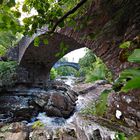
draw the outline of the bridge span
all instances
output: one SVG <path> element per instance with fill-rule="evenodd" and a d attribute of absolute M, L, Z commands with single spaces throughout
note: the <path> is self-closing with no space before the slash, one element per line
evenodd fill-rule
<path fill-rule="evenodd" d="M 55 63 L 56 64 L 52 67 L 54 68 L 57 68 L 63 66 L 68 66 L 72 67 L 78 71 L 79 71 L 80 67 L 81 66 L 77 63 L 73 62 L 59 62 Z"/>

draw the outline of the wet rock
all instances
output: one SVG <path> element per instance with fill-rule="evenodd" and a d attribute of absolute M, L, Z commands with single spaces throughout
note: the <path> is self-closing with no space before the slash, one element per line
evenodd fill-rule
<path fill-rule="evenodd" d="M 27 132 L 19 132 L 15 133 L 9 132 L 5 132 L 7 133 L 0 133 L 0 139 L 3 140 L 26 140 L 28 135 L 27 136 Z"/>
<path fill-rule="evenodd" d="M 59 135 L 60 135 L 60 139 L 63 140 L 77 140 L 77 135 L 75 130 L 71 128 L 67 128 L 60 130 Z"/>
<path fill-rule="evenodd" d="M 68 118 L 73 111 L 74 111 L 76 103 L 75 103 L 77 99 L 77 93 L 73 91 L 70 87 L 62 83 L 49 83 L 49 86 L 46 87 L 46 89 L 36 88 L 30 88 L 22 85 L 12 89 L 8 89 L 7 92 L 1 92 L 0 95 L 0 104 L 1 102 L 0 109 L 0 121 L 8 122 L 12 121 L 29 120 L 34 116 L 36 116 L 40 111 L 42 112 L 46 112 L 48 116 L 61 117 Z M 10 112 L 11 116 L 8 116 L 7 112 Z M 5 118 L 2 117 L 6 116 L 5 117 Z"/>
<path fill-rule="evenodd" d="M 116 113 L 116 110 L 121 110 L 122 114 L 123 114 L 121 118 L 121 119 L 127 126 L 134 127 L 140 128 L 140 126 L 135 124 L 137 124 L 137 123 L 140 119 L 140 112 L 139 114 L 140 107 L 139 105 L 140 101 L 140 97 L 139 95 L 140 91 L 138 88 L 137 90 L 133 90 L 128 92 L 129 93 L 122 93 L 122 92 L 118 94 L 113 93 L 109 95 L 108 106 L 109 106 L 107 116 L 108 119 L 110 119 L 114 117 Z"/>
<path fill-rule="evenodd" d="M 31 118 L 31 116 L 35 115 L 38 111 L 38 110 L 37 106 L 36 108 L 30 105 L 29 103 L 31 98 L 30 97 L 14 96 L 16 95 L 10 96 L 6 95 L 5 97 L 4 95 L 0 97 L 1 106 L 0 107 L 0 113 L 3 114 L 10 112 L 10 113 L 14 115 L 10 117 L 12 118 L 12 119 L 17 121 L 18 120 L 27 120 Z M 7 119 L 7 122 L 11 121 L 10 120 L 7 116 L 5 119 Z"/>
<path fill-rule="evenodd" d="M 70 115 L 73 111 L 75 107 L 76 103 L 75 105 L 75 101 L 78 99 L 74 97 L 76 96 L 72 94 L 74 94 L 74 93 L 70 91 L 67 91 L 63 92 L 60 90 L 51 90 L 46 93 L 49 95 L 48 103 L 47 101 L 46 104 L 44 106 L 44 110 L 47 114 L 49 116 L 53 116 L 62 117 L 66 118 L 70 116 Z"/>
<path fill-rule="evenodd" d="M 100 135 L 100 130 L 98 129 L 94 130 L 93 133 L 92 140 L 102 140 L 101 133 Z"/>
<path fill-rule="evenodd" d="M 4 126 L 0 128 L 0 139 L 3 140 L 26 140 L 28 136 L 28 130 L 25 124 L 24 123 L 16 122 L 17 123 L 13 123 L 5 125 Z"/>
<path fill-rule="evenodd" d="M 40 129 L 36 129 L 31 132 L 29 136 L 30 139 L 35 140 L 52 140 L 53 133 L 51 132 L 53 131 L 47 131 L 47 129 L 41 128 Z"/>
<path fill-rule="evenodd" d="M 125 122 L 129 125 L 128 126 L 132 127 L 136 127 L 136 122 L 131 119 L 127 118 L 124 118 Z"/>
<path fill-rule="evenodd" d="M 139 110 L 136 114 L 139 119 L 140 117 L 140 112 Z"/>
<path fill-rule="evenodd" d="M 60 110 L 55 107 L 51 106 L 45 106 L 44 109 L 47 113 L 47 116 L 52 116 L 63 117 L 63 116 Z"/>
<path fill-rule="evenodd" d="M 108 138 L 113 139 L 115 135 L 116 132 L 110 129 L 95 122 L 94 120 L 86 118 L 87 117 L 82 117 L 82 115 L 80 114 L 76 114 L 75 119 L 76 117 L 75 123 L 76 127 L 76 131 L 78 139 L 79 140 L 100 140 L 105 139 L 103 140 L 108 140 Z"/>
<path fill-rule="evenodd" d="M 0 128 L 0 132 L 13 132 L 14 133 L 22 131 L 28 131 L 25 123 L 19 122 L 15 122 L 13 123 L 7 124 L 3 126 Z"/>

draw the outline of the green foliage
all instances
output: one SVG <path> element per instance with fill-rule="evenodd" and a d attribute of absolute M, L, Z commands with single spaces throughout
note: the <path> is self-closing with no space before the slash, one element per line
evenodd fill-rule
<path fill-rule="evenodd" d="M 96 61 L 96 57 L 93 52 L 88 49 L 84 50 L 86 51 L 86 53 L 84 57 L 79 60 L 79 62 L 80 66 L 84 68 L 89 66 Z"/>
<path fill-rule="evenodd" d="M 57 75 L 57 72 L 53 67 L 50 72 L 50 79 L 53 80 L 57 77 L 58 73 Z"/>
<path fill-rule="evenodd" d="M 0 45 L 0 56 L 3 56 L 6 52 L 6 48 L 4 46 Z"/>
<path fill-rule="evenodd" d="M 127 92 L 132 89 L 140 88 L 140 83 L 139 85 L 140 81 L 140 77 L 139 79 L 140 75 L 140 70 L 137 68 L 133 68 L 131 69 L 127 69 L 121 72 L 121 73 L 118 79 L 114 82 L 114 86 L 113 87 L 116 92 L 117 90 L 115 89 L 118 89 L 119 92 L 120 90 L 124 92 Z"/>
<path fill-rule="evenodd" d="M 98 58 L 96 58 L 96 62 L 93 63 L 91 68 L 89 69 L 87 74 L 86 77 L 86 82 L 90 82 L 98 80 L 103 80 L 108 78 L 106 78 L 107 72 L 106 74 L 107 70 L 107 69 L 104 63 Z"/>
<path fill-rule="evenodd" d="M 38 47 L 40 42 L 40 38 L 38 37 L 37 36 L 34 40 L 34 46 L 37 47 Z"/>
<path fill-rule="evenodd" d="M 91 115 L 104 116 L 107 110 L 107 104 L 108 94 L 112 91 L 110 90 L 104 90 L 99 97 L 98 101 L 88 105 L 88 107 L 87 107 L 81 111 L 81 113 Z"/>
<path fill-rule="evenodd" d="M 28 20 L 24 20 L 24 23 L 26 31 L 27 32 L 30 34 L 32 34 L 37 31 L 35 29 L 43 27 L 44 25 L 48 27 L 48 30 L 52 30 L 57 21 L 63 16 L 76 5 L 79 1 L 80 0 L 69 0 L 71 1 L 62 0 L 57 2 L 56 0 L 40 0 L 42 1 L 34 0 L 25 0 L 23 5 L 22 7 L 22 11 L 27 13 L 30 14 L 32 10 L 36 11 L 36 14 L 33 15 L 28 18 L 25 18 Z M 75 11 L 75 13 L 70 15 L 69 17 L 64 20 L 61 21 L 58 25 L 58 27 L 62 28 L 63 27 L 68 23 L 73 26 L 74 24 L 74 18 L 77 17 L 77 13 Z M 81 6 L 81 11 L 79 11 L 78 15 L 82 14 L 82 12 L 83 10 Z"/>
<path fill-rule="evenodd" d="M 48 39 L 43 39 L 43 43 L 46 45 L 48 45 L 49 41 L 48 43 Z"/>
<path fill-rule="evenodd" d="M 128 57 L 128 61 L 133 62 L 140 62 L 140 49 L 135 49 L 133 53 L 131 53 L 133 54 Z"/>
<path fill-rule="evenodd" d="M 22 35 L 18 33 L 15 35 L 10 31 L 2 31 L 4 32 L 0 31 L 0 56 L 3 56 L 9 48 L 15 46 L 20 39 L 21 39 Z"/>
<path fill-rule="evenodd" d="M 87 115 L 96 115 L 95 112 L 95 103 L 92 103 L 90 104 L 85 108 L 80 111 L 80 113 Z"/>
<path fill-rule="evenodd" d="M 32 127 L 34 129 L 42 127 L 44 127 L 44 124 L 42 122 L 38 121 L 34 122 L 34 123 Z"/>
<path fill-rule="evenodd" d="M 67 76 L 74 75 L 75 77 L 79 76 L 79 72 L 73 68 L 68 66 L 63 66 L 56 69 L 58 75 L 61 76 Z"/>
<path fill-rule="evenodd" d="M 101 94 L 99 98 L 99 100 L 95 105 L 95 110 L 96 108 L 95 112 L 98 116 L 102 116 L 106 113 L 107 109 L 107 104 L 108 94 L 112 91 L 110 90 L 104 90 Z"/>
<path fill-rule="evenodd" d="M 0 62 L 0 86 L 9 86 L 13 85 L 16 81 L 16 75 L 17 77 L 16 73 L 17 63 L 13 61 L 8 61 L 10 62 Z"/>
<path fill-rule="evenodd" d="M 21 15 L 18 9 L 16 9 L 15 5 L 16 6 L 15 0 L 3 0 L 3 2 L 1 2 L 0 7 L 0 32 L 6 31 L 10 31 L 14 34 L 18 33 L 16 32 L 21 32 L 22 30 L 22 28 L 19 23 L 18 19 L 20 16 Z M 13 8 L 14 6 L 15 8 Z"/>
<path fill-rule="evenodd" d="M 102 60 L 95 56 L 92 52 L 88 50 L 83 58 L 80 59 L 79 63 L 81 68 L 80 71 L 84 76 L 85 74 L 86 80 L 86 82 L 92 82 L 98 80 L 102 80 L 106 79 L 111 80 L 112 77 L 111 74 L 105 65 L 102 61 Z"/>
<path fill-rule="evenodd" d="M 16 0 L 1 0 L 0 3 L 0 31 L 10 31 L 14 34 L 16 34 L 18 32 L 25 34 L 31 35 L 38 31 L 36 30 L 42 28 L 40 27 L 47 26 L 49 31 L 53 31 L 52 30 L 57 22 L 58 21 L 69 11 L 75 7 L 80 1 L 78 0 L 72 0 L 68 1 L 64 0 L 59 1 L 53 0 L 40 0 L 42 1 L 34 0 L 24 0 L 24 2 L 23 3 L 19 1 L 19 2 L 16 3 Z M 75 26 L 76 22 L 75 23 L 75 18 L 80 17 L 85 11 L 87 7 L 87 4 L 89 7 L 89 2 L 87 2 L 86 7 L 84 6 L 82 6 L 76 10 L 73 14 L 71 14 L 66 18 L 57 24 L 57 27 L 60 28 L 64 27 L 64 26 L 69 24 L 69 26 Z M 23 20 L 23 25 L 21 25 L 19 19 L 24 12 L 24 15 L 28 14 L 28 17 L 25 17 Z M 22 8 L 22 13 L 21 10 L 21 6 Z"/>
<path fill-rule="evenodd" d="M 65 55 L 67 51 L 69 46 L 62 41 L 60 44 L 60 51 L 54 56 L 59 57 L 60 57 L 60 58 L 64 56 Z"/>
<path fill-rule="evenodd" d="M 125 49 L 123 48 L 129 48 L 131 44 L 131 41 L 127 41 L 123 43 L 118 47 Z"/>
<path fill-rule="evenodd" d="M 115 138 L 114 140 L 126 140 L 125 134 L 123 133 L 116 133 Z"/>
<path fill-rule="evenodd" d="M 80 73 L 84 76 L 88 74 L 89 72 L 88 73 L 89 69 L 93 69 L 91 68 L 92 62 L 93 64 L 96 60 L 96 57 L 95 56 L 90 50 L 86 49 L 86 53 L 84 57 L 79 60 L 80 68 Z"/>
<path fill-rule="evenodd" d="M 136 89 L 140 88 L 140 77 L 136 77 L 130 80 L 123 86 L 121 90 L 124 92 L 128 92 L 129 90 Z"/>
<path fill-rule="evenodd" d="M 128 140 L 140 140 L 140 133 L 138 134 L 136 134 L 128 138 Z"/>
<path fill-rule="evenodd" d="M 125 92 L 129 92 L 127 91 L 134 89 L 139 89 L 140 87 L 140 69 L 138 68 L 131 68 L 133 69 L 128 69 L 121 72 L 120 77 L 118 79 L 114 84 L 114 88 L 116 88 L 120 86 L 121 91 Z M 135 49 L 133 53 L 128 57 L 128 61 L 133 62 L 140 62 L 140 49 Z"/>
<path fill-rule="evenodd" d="M 127 69 L 122 72 L 121 72 L 119 80 L 120 79 L 121 80 L 126 79 L 130 79 L 135 78 L 140 76 L 140 72 L 139 68 L 130 68 L 132 69 Z"/>

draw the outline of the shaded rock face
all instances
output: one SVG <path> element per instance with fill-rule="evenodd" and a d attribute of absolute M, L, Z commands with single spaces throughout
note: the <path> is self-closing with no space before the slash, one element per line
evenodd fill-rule
<path fill-rule="evenodd" d="M 0 96 L 0 100 L 1 104 L 0 109 L 0 114 L 5 114 L 6 116 L 2 118 L 0 118 L 3 123 L 3 121 L 6 122 L 13 121 L 18 119 L 19 120 L 28 120 L 33 116 L 37 115 L 37 113 L 39 110 L 39 108 L 35 106 L 30 105 L 30 100 L 32 100 L 32 98 L 30 97 L 26 97 L 20 96 L 13 94 L 12 96 L 6 95 Z M 7 115 L 9 116 L 7 119 Z"/>
<path fill-rule="evenodd" d="M 134 128 L 140 130 L 140 104 L 139 106 L 140 102 L 140 91 L 138 90 L 134 90 L 128 93 L 112 94 L 109 97 L 109 107 L 110 105 L 107 115 L 109 119 L 114 119 L 120 121 L 125 124 L 129 127 Z M 121 113 L 119 118 L 116 117 L 117 113 L 117 109 Z"/>
<path fill-rule="evenodd" d="M 7 122 L 21 120 L 30 120 L 32 117 L 37 115 L 39 111 L 40 112 L 47 112 L 45 113 L 49 116 L 63 117 L 66 118 L 70 116 L 70 114 L 74 111 L 75 107 L 75 102 L 77 99 L 77 93 L 70 89 L 71 88 L 63 84 L 61 84 L 61 86 L 56 83 L 54 84 L 52 83 L 47 86 L 46 91 L 45 89 L 43 90 L 39 88 L 34 88 L 20 87 L 13 89 L 9 89 L 9 91 L 0 93 L 0 104 L 1 102 L 0 109 L 0 121 L 3 122 Z"/>

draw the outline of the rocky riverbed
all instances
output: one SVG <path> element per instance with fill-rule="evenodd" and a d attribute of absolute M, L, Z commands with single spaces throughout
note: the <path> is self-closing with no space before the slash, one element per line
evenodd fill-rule
<path fill-rule="evenodd" d="M 110 89 L 112 86 L 104 81 L 100 81 L 96 83 L 92 84 L 84 84 L 80 83 L 80 84 L 73 85 L 73 88 L 59 81 L 49 82 L 45 88 L 33 87 L 31 88 L 21 85 L 15 88 L 11 88 L 6 91 L 1 92 L 0 100 L 1 104 L 0 109 L 0 140 L 26 140 L 30 139 L 35 140 L 114 140 L 116 132 L 122 132 L 122 131 L 128 135 L 131 135 L 138 132 L 133 129 L 131 129 L 119 124 L 119 125 L 111 123 L 107 118 L 95 117 L 97 116 L 83 114 L 80 112 L 84 109 L 90 104 L 94 102 L 98 101 L 100 94 L 106 89 Z"/>

